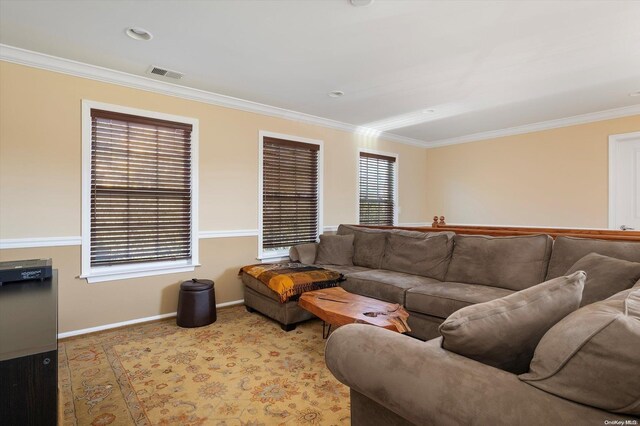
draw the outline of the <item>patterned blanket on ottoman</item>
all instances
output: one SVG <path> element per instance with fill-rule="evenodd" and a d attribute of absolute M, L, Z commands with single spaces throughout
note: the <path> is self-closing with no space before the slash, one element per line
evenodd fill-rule
<path fill-rule="evenodd" d="M 340 273 L 311 265 L 307 265 L 300 263 L 277 263 L 275 264 L 260 264 L 248 265 L 241 268 L 239 275 L 243 272 L 248 274 L 267 286 L 278 294 L 282 303 L 285 303 L 290 297 L 299 295 L 307 291 L 320 289 L 337 286 L 342 281 L 344 281 L 344 276 Z"/>

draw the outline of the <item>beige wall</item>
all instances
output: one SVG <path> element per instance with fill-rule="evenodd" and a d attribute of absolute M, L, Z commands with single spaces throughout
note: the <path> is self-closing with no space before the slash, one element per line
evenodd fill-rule
<path fill-rule="evenodd" d="M 200 169 L 200 231 L 257 229 L 258 187 L 258 130 L 324 140 L 324 226 L 357 222 L 356 197 L 358 147 L 365 147 L 399 154 L 399 222 L 404 223 L 428 222 L 429 214 L 425 184 L 428 180 L 424 166 L 427 156 L 426 149 L 360 136 L 346 132 L 172 97 L 8 63 L 0 61 L 0 239 L 59 237 L 78 237 L 81 232 L 81 100 L 84 99 L 197 118 L 200 123 L 199 165 Z M 1 260 L 51 256 L 60 272 L 60 332 L 91 327 L 171 312 L 176 310 L 176 286 L 179 281 L 196 276 L 216 280 L 217 303 L 242 299 L 241 284 L 234 274 L 241 265 L 253 262 L 257 253 L 257 237 L 200 240 L 200 261 L 203 266 L 194 273 L 164 275 L 155 277 L 91 284 L 77 278 L 80 273 L 80 246 L 0 250 Z"/>
<path fill-rule="evenodd" d="M 324 140 L 324 226 L 356 222 L 356 163 L 360 146 L 399 154 L 400 223 L 429 222 L 434 214 L 445 215 L 450 223 L 502 224 L 581 227 L 607 227 L 608 135 L 640 131 L 640 115 L 429 150 L 360 136 L 345 132 L 181 99 L 7 63 L 0 61 L 0 239 L 80 237 L 81 204 L 81 99 L 91 100 L 197 118 L 200 122 L 200 231 L 246 230 L 257 229 L 258 185 L 258 130 Z M 77 278 L 80 273 L 80 246 L 0 250 L 0 260 L 52 257 L 60 273 L 60 332 L 65 332 L 176 311 L 178 282 L 194 276 L 215 279 L 218 304 L 242 299 L 241 285 L 235 274 L 241 265 L 254 262 L 257 251 L 257 237 L 200 239 L 200 267 L 195 272 L 92 284 Z"/>
<path fill-rule="evenodd" d="M 427 204 L 430 215 L 445 215 L 449 223 L 607 228 L 608 222 L 608 135 L 640 131 L 640 115 L 627 117 L 531 133 L 438 148 L 428 150 L 426 166 L 427 174 Z"/>

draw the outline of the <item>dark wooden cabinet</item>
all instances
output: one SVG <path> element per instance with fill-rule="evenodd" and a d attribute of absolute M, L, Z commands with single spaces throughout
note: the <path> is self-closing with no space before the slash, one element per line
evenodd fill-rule
<path fill-rule="evenodd" d="M 57 419 L 57 271 L 54 271 L 53 278 L 42 281 L 32 281 L 7 284 L 0 287 L 0 426 L 56 425 Z"/>
<path fill-rule="evenodd" d="M 57 350 L 46 352 L 0 362 L 0 376 L 2 380 L 1 389 L 2 399 L 0 400 L 1 424 L 6 425 L 55 425 L 57 421 Z"/>

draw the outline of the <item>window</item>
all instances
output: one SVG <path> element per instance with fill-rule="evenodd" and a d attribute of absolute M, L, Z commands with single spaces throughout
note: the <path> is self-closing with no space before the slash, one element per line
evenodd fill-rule
<path fill-rule="evenodd" d="M 396 156 L 361 151 L 359 161 L 359 223 L 365 225 L 386 225 L 391 226 L 395 224 L 396 200 Z"/>
<path fill-rule="evenodd" d="M 192 270 L 197 262 L 196 204 L 195 145 L 197 141 L 197 120 L 94 103 L 86 101 L 83 105 L 84 125 L 83 234 L 83 275 L 91 282 Z"/>
<path fill-rule="evenodd" d="M 288 136 L 260 132 L 261 155 L 260 168 L 260 217 L 259 258 L 268 258 L 286 256 L 290 247 L 297 244 L 317 241 L 321 226 L 321 180 L 320 174 L 322 161 L 321 142 Z"/>

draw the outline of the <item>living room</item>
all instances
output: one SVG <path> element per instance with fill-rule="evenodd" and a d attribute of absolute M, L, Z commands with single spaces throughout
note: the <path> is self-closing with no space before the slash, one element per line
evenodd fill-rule
<path fill-rule="evenodd" d="M 181 283 L 195 277 L 214 281 L 218 320 L 207 328 L 238 318 L 237 332 L 261 319 L 259 332 L 277 339 L 284 332 L 270 318 L 244 312 L 244 286 L 237 273 L 242 266 L 285 259 L 288 252 L 266 248 L 264 146 L 274 139 L 318 146 L 317 212 L 314 236 L 335 234 L 341 224 L 361 224 L 361 160 L 369 154 L 392 161 L 392 226 L 431 227 L 434 215 L 444 216 L 447 224 L 612 230 L 625 226 L 638 229 L 640 223 L 612 221 L 612 146 L 640 132 L 640 55 L 639 4 L 631 1 L 597 2 L 531 2 L 334 1 L 93 2 L 0 1 L 0 261 L 49 258 L 57 272 L 57 336 L 62 344 L 103 332 L 118 333 L 119 327 L 152 327 L 158 320 L 162 330 L 149 331 L 158 340 L 175 321 Z M 190 124 L 191 140 L 189 258 L 178 266 L 109 272 L 91 263 L 91 170 L 92 111 L 107 111 Z M 108 407 L 109 403 L 128 413 L 136 401 L 108 402 L 117 393 L 126 394 L 118 381 L 93 381 L 68 369 L 68 384 L 60 373 L 60 423 L 89 424 L 98 418 L 120 424 L 211 423 L 236 417 L 208 408 L 197 419 L 165 420 L 184 413 L 170 403 L 147 400 L 148 407 L 125 420 Z M 325 366 L 315 367 L 329 385 L 309 397 L 329 400 L 318 424 L 349 423 L 349 387 L 340 388 Z M 242 406 L 245 416 L 235 422 L 304 423 L 308 408 L 303 401 L 280 417 L 263 413 L 265 402 L 255 401 Z M 324 348 L 318 320 L 296 329 L 319 348 Z M 88 385 L 111 386 L 105 399 L 90 399 Z M 111 367 L 132 351 L 104 353 Z M 329 395 L 329 387 L 341 398 L 338 405 Z M 154 66 L 166 75 L 148 73 Z"/>

